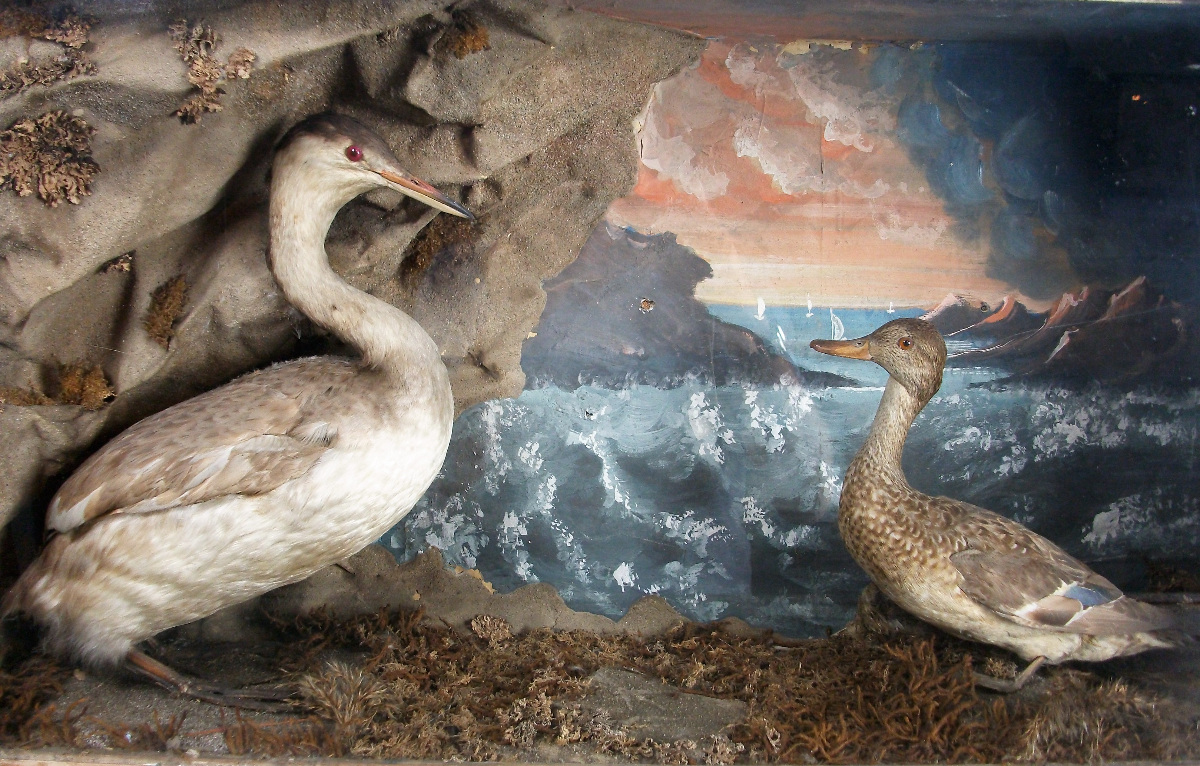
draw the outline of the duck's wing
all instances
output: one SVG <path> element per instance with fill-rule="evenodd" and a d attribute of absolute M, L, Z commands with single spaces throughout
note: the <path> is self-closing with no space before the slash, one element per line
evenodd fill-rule
<path fill-rule="evenodd" d="M 322 378 L 335 385 L 349 370 L 328 362 L 326 371 L 312 369 L 320 360 L 306 360 L 252 374 L 146 418 L 120 434 L 82 464 L 63 485 L 48 507 L 46 529 L 64 533 L 106 514 L 151 512 L 194 504 L 227 495 L 255 495 L 265 493 L 306 472 L 329 447 L 335 436 L 313 394 L 326 391 Z M 320 391 L 308 384 L 316 380 Z"/>
<path fill-rule="evenodd" d="M 953 528 L 954 536 L 958 538 L 960 550 L 949 557 L 961 576 L 960 589 L 982 606 L 1010 620 L 1025 625 L 1093 635 L 1117 635 L 1167 628 L 1174 623 L 1168 612 L 1126 597 L 1115 585 L 1050 542 L 1015 522 L 997 514 L 945 498 L 935 500 L 959 504 L 963 510 Z"/>

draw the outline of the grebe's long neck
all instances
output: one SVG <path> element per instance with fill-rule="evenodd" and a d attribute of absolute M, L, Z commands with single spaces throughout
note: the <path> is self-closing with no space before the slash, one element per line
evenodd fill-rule
<path fill-rule="evenodd" d="M 866 481 L 889 484 L 894 487 L 908 489 L 901 465 L 903 448 L 912 423 L 925 404 L 894 379 L 889 377 L 869 435 L 852 462 L 846 478 L 847 489 L 852 482 Z"/>
<path fill-rule="evenodd" d="M 285 159 L 276 162 L 271 186 L 270 207 L 270 258 L 272 270 L 288 301 L 308 317 L 359 351 L 366 364 L 407 385 L 418 385 L 432 374 L 440 378 L 447 376 L 436 345 L 420 325 L 400 309 L 348 285 L 330 268 L 324 244 L 328 230 L 339 208 L 371 187 L 333 183 L 320 171 L 299 159 L 289 162 Z"/>

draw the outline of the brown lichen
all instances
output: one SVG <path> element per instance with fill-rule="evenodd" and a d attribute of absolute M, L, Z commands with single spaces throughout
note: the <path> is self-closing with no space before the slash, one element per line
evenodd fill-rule
<path fill-rule="evenodd" d="M 507 621 L 502 618 L 489 615 L 479 615 L 471 620 L 470 626 L 473 633 L 477 636 L 491 643 L 507 641 L 513 637 L 511 629 Z"/>
<path fill-rule="evenodd" d="M 90 194 L 91 179 L 100 169 L 90 156 L 92 135 L 97 131 L 81 118 L 70 115 L 63 111 L 52 111 L 35 118 L 22 118 L 0 134 L 0 188 L 11 188 L 21 197 L 36 193 L 48 206 L 55 207 L 64 200 L 72 204 L 79 204 L 81 197 Z"/>
<path fill-rule="evenodd" d="M 472 224 L 464 219 L 446 215 L 439 215 L 421 231 L 410 245 L 409 250 L 401 264 L 399 271 L 400 281 L 407 285 L 412 285 L 420 281 L 433 265 L 440 258 L 450 262 L 458 261 L 473 252 L 472 239 L 476 231 Z"/>
<path fill-rule="evenodd" d="M 220 83 L 236 79 L 249 79 L 256 55 L 247 48 L 239 48 L 230 56 L 226 64 L 221 64 L 215 56 L 214 51 L 219 44 L 219 37 L 213 29 L 204 23 L 190 24 L 182 18 L 168 28 L 168 33 L 181 57 L 187 65 L 187 80 L 198 90 L 186 98 L 183 103 L 174 113 L 185 124 L 198 123 L 204 113 L 221 111 L 223 107 L 220 99 L 225 92 Z"/>
<path fill-rule="evenodd" d="M 54 400 L 37 391 L 7 386 L 0 386 L 0 404 L 6 404 L 16 406 L 31 406 L 50 405 L 55 404 Z"/>
<path fill-rule="evenodd" d="M 0 94 L 18 92 L 34 85 L 42 86 L 86 74 L 93 74 L 96 70 L 94 63 L 81 50 L 88 43 L 91 21 L 69 13 L 54 21 L 41 15 L 15 9 L 0 10 L 0 39 L 15 36 L 47 40 L 63 46 L 62 53 L 49 60 L 37 62 L 19 61 L 0 73 Z"/>
<path fill-rule="evenodd" d="M 58 371 L 58 388 L 55 398 L 56 403 L 82 406 L 85 410 L 94 411 L 100 409 L 113 398 L 115 394 L 103 371 L 99 365 L 78 363 L 61 365 Z"/>
<path fill-rule="evenodd" d="M 256 59 L 256 54 L 252 51 L 243 47 L 236 50 L 229 58 L 226 67 L 225 73 L 226 79 L 249 79 L 250 75 L 253 70 L 253 63 Z"/>
<path fill-rule="evenodd" d="M 464 17 L 459 19 L 447 33 L 445 39 L 445 47 L 458 59 L 463 59 L 472 54 L 491 49 L 488 28 L 468 18 Z"/>
<path fill-rule="evenodd" d="M 151 303 L 143 320 L 143 326 L 152 339 L 164 349 L 168 348 L 174 333 L 174 325 L 181 315 L 187 299 L 187 282 L 182 276 L 176 276 L 156 288 L 151 297 Z"/>

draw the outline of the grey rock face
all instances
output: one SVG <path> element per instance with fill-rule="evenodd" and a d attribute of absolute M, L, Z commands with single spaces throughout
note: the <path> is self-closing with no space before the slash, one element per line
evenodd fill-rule
<path fill-rule="evenodd" d="M 350 282 L 413 313 L 443 349 L 460 409 L 490 398 L 515 395 L 524 385 L 520 351 L 546 300 L 540 284 L 572 261 L 609 203 L 632 187 L 636 158 L 632 124 L 652 85 L 698 57 L 704 42 L 680 34 L 520 0 L 455 4 L 338 0 L 290 5 L 257 1 L 207 6 L 203 18 L 220 36 L 214 54 L 220 61 L 242 46 L 257 54 L 250 79 L 225 82 L 222 109 L 186 126 L 171 114 L 192 90 L 166 29 L 175 17 L 129 14 L 125 5 L 80 6 L 97 18 L 88 49 L 98 73 L 0 99 L 0 128 L 55 108 L 78 114 L 97 128 L 92 154 L 101 169 L 82 204 L 48 208 L 35 198 L 0 192 L 0 343 L 6 348 L 0 386 L 35 388 L 59 363 L 99 364 L 116 392 L 115 401 L 95 414 L 66 406 L 26 409 L 0 404 L 6 474 L 0 485 L 0 524 L 53 488 L 52 473 L 75 465 L 87 451 L 138 419 L 271 361 L 332 347 L 282 299 L 267 266 L 266 185 L 272 145 L 287 127 L 309 113 L 331 108 L 354 115 L 378 131 L 415 174 L 466 201 L 481 221 L 460 231 L 388 191 L 350 203 L 335 221 L 327 246 L 333 266 Z M 188 282 L 187 300 L 166 350 L 153 342 L 141 326 L 154 289 L 178 274 Z M 133 251 L 129 271 L 102 270 L 104 263 Z"/>

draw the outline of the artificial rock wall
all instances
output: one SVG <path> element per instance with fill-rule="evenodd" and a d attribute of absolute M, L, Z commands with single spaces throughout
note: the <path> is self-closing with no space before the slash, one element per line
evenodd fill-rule
<path fill-rule="evenodd" d="M 90 154 L 99 169 L 79 204 L 47 205 L 37 196 L 0 191 L 0 392 L 0 524 L 23 518 L 4 558 L 24 558 L 48 497 L 67 472 L 105 439 L 142 417 L 274 360 L 337 348 L 283 301 L 267 267 L 266 185 L 274 140 L 303 116 L 330 108 L 356 116 L 378 131 L 414 173 L 464 201 L 481 219 L 473 226 L 449 220 L 391 192 L 375 192 L 349 204 L 334 222 L 327 245 L 333 267 L 352 283 L 414 314 L 443 349 L 459 408 L 522 390 L 520 352 L 546 301 L 540 284 L 572 261 L 610 202 L 632 187 L 637 156 L 632 126 L 653 84 L 697 59 L 704 42 L 684 35 L 523 0 L 445 4 L 431 1 L 327 0 L 288 5 L 260 0 L 189 11 L 174 40 L 167 30 L 183 16 L 167 8 L 129 13 L 121 3 L 76 4 L 92 24 L 84 52 L 95 72 L 0 92 L 0 128 L 59 109 L 95 127 Z M 0 43 L 0 70 L 63 55 L 54 41 L 24 38 L 10 27 Z M 221 64 L 242 48 L 255 54 L 248 77 L 189 75 L 182 41 Z M 91 369 L 103 396 L 83 405 L 52 403 L 72 370 Z M 146 316 L 163 310 L 161 287 L 178 278 L 165 344 L 147 331 Z M 186 100 L 208 92 L 220 107 L 189 124 L 175 113 Z"/>

